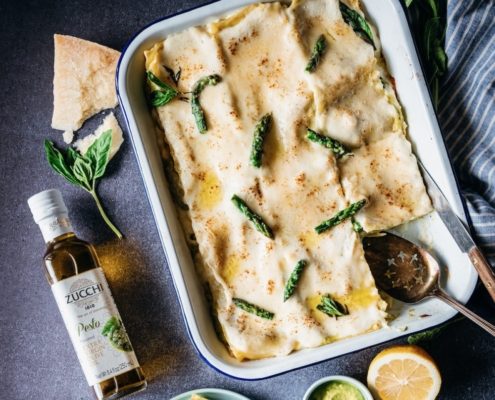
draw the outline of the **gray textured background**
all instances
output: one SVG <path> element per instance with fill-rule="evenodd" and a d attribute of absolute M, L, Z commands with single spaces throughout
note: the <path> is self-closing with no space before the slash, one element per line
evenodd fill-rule
<path fill-rule="evenodd" d="M 71 34 L 121 50 L 134 32 L 159 17 L 203 3 L 199 1 L 158 0 L 106 2 L 104 6 L 99 1 L 1 1 L 0 5 L 0 167 L 1 175 L 0 198 L 0 291 L 2 308 L 0 314 L 0 399 L 91 399 L 91 393 L 86 383 L 44 276 L 41 262 L 44 246 L 39 230 L 32 220 L 26 201 L 30 195 L 51 187 L 61 188 L 69 208 L 73 224 L 80 236 L 96 244 L 117 302 L 140 361 L 149 380 L 149 389 L 135 397 L 141 399 L 167 399 L 184 391 L 202 387 L 219 387 L 237 391 L 255 400 L 301 399 L 306 388 L 315 380 L 330 374 L 346 374 L 364 380 L 369 362 L 383 346 L 365 350 L 314 366 L 263 381 L 245 382 L 226 378 L 203 363 L 189 341 L 138 168 L 129 139 L 111 164 L 107 175 L 98 189 L 113 219 L 127 237 L 121 242 L 117 242 L 100 219 L 92 200 L 81 190 L 71 186 L 49 169 L 43 155 L 42 140 L 48 137 L 61 144 L 61 134 L 50 129 L 52 106 L 53 33 Z M 441 397 L 445 399 L 493 399 L 495 395 L 495 348 L 493 339 L 469 322 L 462 320 L 426 347 L 438 362 L 444 381 Z M 486 315 L 494 315 L 481 289 L 469 304 Z M 89 133 L 103 118 L 100 114 L 85 125 L 81 133 Z M 120 122 L 124 122 L 119 108 L 116 114 Z"/>

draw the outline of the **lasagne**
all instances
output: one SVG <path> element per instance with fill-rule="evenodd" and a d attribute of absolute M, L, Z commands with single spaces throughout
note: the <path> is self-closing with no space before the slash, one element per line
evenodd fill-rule
<path fill-rule="evenodd" d="M 145 52 L 148 85 L 170 183 L 199 274 L 207 287 L 219 332 L 233 356 L 240 360 L 286 355 L 298 349 L 314 347 L 378 329 L 386 324 L 386 303 L 381 299 L 364 256 L 360 236 L 402 224 L 430 212 L 431 206 L 411 146 L 406 137 L 406 125 L 381 53 L 377 32 L 366 20 L 357 0 L 295 0 L 290 4 L 276 2 L 252 4 L 216 21 L 172 34 Z"/>

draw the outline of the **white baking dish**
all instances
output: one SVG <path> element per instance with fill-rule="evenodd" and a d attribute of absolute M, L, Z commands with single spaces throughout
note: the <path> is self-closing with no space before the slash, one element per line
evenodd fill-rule
<path fill-rule="evenodd" d="M 200 354 L 211 366 L 228 375 L 244 379 L 260 379 L 289 371 L 387 341 L 420 330 L 439 324 L 453 316 L 456 312 L 436 299 L 428 300 L 418 305 L 410 306 L 395 303 L 393 312 L 399 315 L 388 328 L 313 349 L 301 350 L 284 357 L 245 362 L 240 362 L 231 357 L 216 336 L 203 295 L 167 186 L 158 149 L 156 144 L 153 123 L 144 95 L 144 60 L 143 51 L 173 32 L 217 18 L 254 0 L 221 0 L 201 7 L 159 20 L 140 31 L 128 44 L 120 59 L 117 75 L 117 91 L 126 119 L 137 159 L 167 259 L 168 264 L 192 341 Z M 441 187 L 459 216 L 465 221 L 464 209 L 440 132 L 404 13 L 398 0 L 362 0 L 368 15 L 378 30 L 389 69 L 395 78 L 399 97 L 406 113 L 410 137 L 416 153 Z M 477 276 L 467 257 L 461 253 L 453 239 L 436 214 L 432 214 L 398 229 L 404 236 L 430 246 L 440 261 L 449 267 L 448 278 L 443 282 L 448 292 L 461 301 L 466 302 L 474 289 Z"/>

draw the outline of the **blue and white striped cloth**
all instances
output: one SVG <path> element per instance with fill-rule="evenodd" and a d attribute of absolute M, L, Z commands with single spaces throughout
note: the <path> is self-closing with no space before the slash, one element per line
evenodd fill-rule
<path fill-rule="evenodd" d="M 449 153 L 460 181 L 461 191 L 466 201 L 478 242 L 491 262 L 495 267 L 495 0 L 449 0 L 447 8 L 447 28 L 445 45 L 449 60 L 448 65 L 448 72 L 441 83 L 438 113 L 440 125 L 443 131 Z"/>

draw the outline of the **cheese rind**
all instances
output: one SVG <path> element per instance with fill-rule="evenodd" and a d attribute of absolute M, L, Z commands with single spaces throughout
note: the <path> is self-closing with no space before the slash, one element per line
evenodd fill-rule
<path fill-rule="evenodd" d="M 54 39 L 55 50 L 54 67 L 54 108 L 52 120 L 52 128 L 67 131 L 75 131 L 79 129 L 87 118 L 105 109 L 116 107 L 118 103 L 115 86 L 115 75 L 117 62 L 120 56 L 119 52 L 96 43 L 70 36 L 55 34 Z"/>

